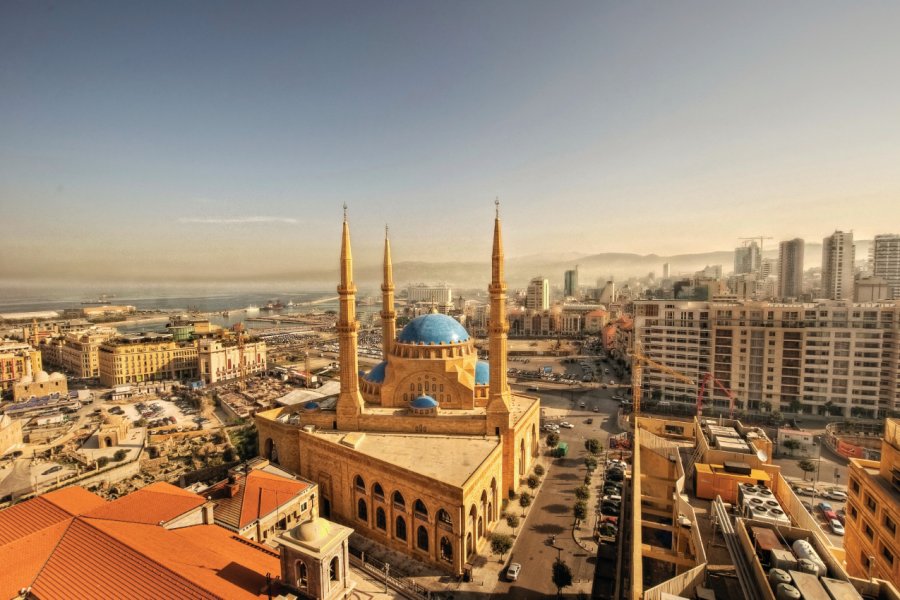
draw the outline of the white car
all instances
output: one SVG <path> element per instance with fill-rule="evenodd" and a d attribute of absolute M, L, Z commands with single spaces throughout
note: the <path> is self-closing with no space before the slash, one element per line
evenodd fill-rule
<path fill-rule="evenodd" d="M 507 569 L 506 577 L 508 581 L 517 581 L 519 575 L 522 567 L 522 565 L 518 563 L 511 563 Z"/>
<path fill-rule="evenodd" d="M 823 497 L 831 500 L 840 501 L 847 501 L 847 494 L 840 490 L 827 490 L 823 495 Z"/>
<path fill-rule="evenodd" d="M 624 470 L 627 468 L 627 463 L 623 461 L 615 459 L 612 459 L 607 462 L 607 468 L 614 467 L 620 468 Z"/>
<path fill-rule="evenodd" d="M 832 519 L 829 524 L 832 531 L 835 535 L 839 535 L 844 536 L 845 532 L 843 525 L 836 519 Z"/>
<path fill-rule="evenodd" d="M 575 427 L 574 424 L 569 423 L 564 421 L 559 424 L 560 427 L 564 428 L 571 429 Z"/>

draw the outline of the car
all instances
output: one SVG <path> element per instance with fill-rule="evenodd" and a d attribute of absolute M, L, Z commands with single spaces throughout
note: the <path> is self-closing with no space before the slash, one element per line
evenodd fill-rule
<path fill-rule="evenodd" d="M 609 523 L 613 525 L 618 526 L 618 515 L 601 515 L 601 524 L 605 523 Z"/>
<path fill-rule="evenodd" d="M 611 468 L 615 467 L 623 470 L 627 468 L 627 463 L 621 460 L 615 459 L 610 459 L 607 463 L 607 468 Z"/>
<path fill-rule="evenodd" d="M 621 495 L 622 490 L 613 482 L 607 482 L 603 487 L 601 491 L 605 495 Z"/>
<path fill-rule="evenodd" d="M 580 402 L 579 404 L 580 408 L 585 408 L 586 405 L 585 402 Z"/>
<path fill-rule="evenodd" d="M 522 565 L 519 563 L 512 563 L 507 567 L 506 577 L 508 581 L 517 581 L 522 568 Z"/>
<path fill-rule="evenodd" d="M 618 516 L 620 511 L 618 506 L 610 504 L 602 504 L 600 509 L 601 515 L 612 516 Z"/>
<path fill-rule="evenodd" d="M 574 424 L 564 421 L 559 424 L 560 427 L 564 428 L 571 429 L 575 427 Z"/>
<path fill-rule="evenodd" d="M 845 532 L 844 528 L 840 521 L 836 519 L 832 519 L 829 523 L 831 529 L 834 534 L 844 536 Z"/>
<path fill-rule="evenodd" d="M 589 425 L 593 424 L 593 418 L 587 418 L 585 421 L 585 423 Z"/>
<path fill-rule="evenodd" d="M 838 501 L 847 501 L 847 495 L 845 492 L 838 490 L 827 490 L 822 496 L 828 499 Z"/>
<path fill-rule="evenodd" d="M 608 381 L 609 385 L 615 385 L 615 381 L 611 379 Z"/>
<path fill-rule="evenodd" d="M 618 531 L 617 525 L 608 522 L 604 522 L 606 523 L 601 523 L 598 529 L 598 535 L 606 537 L 617 537 Z"/>
<path fill-rule="evenodd" d="M 833 509 L 831 504 L 827 502 L 822 502 L 818 503 L 817 508 L 824 513 L 830 511 L 834 510 Z"/>
<path fill-rule="evenodd" d="M 42 475 L 46 475 L 54 473 L 60 471 L 63 467 L 59 465 L 55 465 L 46 470 L 42 473 Z"/>
<path fill-rule="evenodd" d="M 593 410 L 593 412 L 598 413 L 600 412 L 598 407 L 594 407 Z"/>
<path fill-rule="evenodd" d="M 621 503 L 622 499 L 621 495 L 613 494 L 603 495 L 602 501 L 612 501 L 614 502 Z"/>
<path fill-rule="evenodd" d="M 824 511 L 823 514 L 824 519 L 825 518 L 826 522 L 829 522 L 833 520 L 839 520 L 837 514 L 832 510 L 828 510 L 830 511 Z"/>
<path fill-rule="evenodd" d="M 617 469 L 609 469 L 606 474 L 606 479 L 613 481 L 622 481 L 624 478 L 624 471 Z"/>
<path fill-rule="evenodd" d="M 816 493 L 816 489 L 809 487 L 798 487 L 794 490 L 798 495 L 805 496 L 814 496 Z"/>
<path fill-rule="evenodd" d="M 541 391 L 541 388 L 538 386 L 529 386 L 526 391 L 537 392 Z"/>

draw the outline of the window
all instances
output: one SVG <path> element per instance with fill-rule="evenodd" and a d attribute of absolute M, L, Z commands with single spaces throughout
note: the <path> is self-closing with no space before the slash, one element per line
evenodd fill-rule
<path fill-rule="evenodd" d="M 377 482 L 372 485 L 373 494 L 377 499 L 384 500 L 384 492 L 382 486 Z"/>
<path fill-rule="evenodd" d="M 881 553 L 889 565 L 893 566 L 894 556 L 887 546 L 882 545 Z"/>
<path fill-rule="evenodd" d="M 860 485 L 858 481 L 854 479 L 850 478 L 850 488 L 851 492 L 858 495 L 860 490 Z"/>
<path fill-rule="evenodd" d="M 399 491 L 395 491 L 393 495 L 393 502 L 395 506 L 400 509 L 405 510 L 405 501 L 402 495 Z"/>
<path fill-rule="evenodd" d="M 364 521 L 368 521 L 367 514 L 367 507 L 365 499 L 358 499 L 358 507 L 357 516 L 360 520 Z"/>
<path fill-rule="evenodd" d="M 865 501 L 866 507 L 870 512 L 874 513 L 877 509 L 877 504 L 874 500 L 870 495 L 866 494 Z"/>
<path fill-rule="evenodd" d="M 889 516 L 885 515 L 883 519 L 883 524 L 886 530 L 890 531 L 891 535 L 896 535 L 896 524 Z"/>
<path fill-rule="evenodd" d="M 376 509 L 376 528 L 386 531 L 386 518 L 385 511 L 380 507 Z"/>
<path fill-rule="evenodd" d="M 395 524 L 395 537 L 401 540 L 407 540 L 406 526 L 405 519 L 401 516 L 397 516 Z"/>
<path fill-rule="evenodd" d="M 417 547 L 421 550 L 428 551 L 429 542 L 428 533 L 424 526 L 419 526 L 417 530 Z"/>
<path fill-rule="evenodd" d="M 357 490 L 365 494 L 365 483 L 363 479 L 360 475 L 356 475 L 354 480 L 354 484 Z"/>
<path fill-rule="evenodd" d="M 417 514 L 426 518 L 428 517 L 428 509 L 420 499 L 417 499 L 414 504 L 414 512 Z"/>
<path fill-rule="evenodd" d="M 338 557 L 334 557 L 330 563 L 329 575 L 331 581 L 338 581 L 340 577 L 340 565 Z"/>
<path fill-rule="evenodd" d="M 452 526 L 452 520 L 448 512 L 442 508 L 438 510 L 437 515 L 437 519 L 438 521 Z"/>
<path fill-rule="evenodd" d="M 849 515 L 851 519 L 856 520 L 858 517 L 858 512 L 855 506 L 851 505 L 850 504 L 849 511 Z"/>
<path fill-rule="evenodd" d="M 869 527 L 868 523 L 864 523 L 863 526 L 863 530 L 865 534 L 870 540 L 874 539 L 874 532 L 870 526 Z"/>

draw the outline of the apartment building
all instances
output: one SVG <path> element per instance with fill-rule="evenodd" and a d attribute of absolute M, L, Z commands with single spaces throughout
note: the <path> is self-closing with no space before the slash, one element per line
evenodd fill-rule
<path fill-rule="evenodd" d="M 778 277 L 776 295 L 778 299 L 799 298 L 803 291 L 804 244 L 804 240 L 797 238 L 792 240 L 782 241 L 779 246 L 779 256 L 777 266 Z"/>
<path fill-rule="evenodd" d="M 844 543 L 848 573 L 855 577 L 868 579 L 873 577 L 895 582 L 900 581 L 900 504 L 900 419 L 888 419 L 885 424 L 885 432 L 882 442 L 881 461 L 850 458 L 848 497 L 846 508 L 846 534 Z"/>
<path fill-rule="evenodd" d="M 648 357 L 699 382 L 708 372 L 735 393 L 739 409 L 814 413 L 850 416 L 872 416 L 900 408 L 900 307 L 896 302 L 857 304 L 847 302 L 793 303 L 746 302 L 687 302 L 657 300 L 635 302 L 634 334 Z M 690 401 L 696 398 L 697 387 L 653 369 L 645 369 L 644 387 L 648 390 L 660 390 L 663 400 Z M 706 404 L 727 405 L 727 396 L 715 386 L 707 392 Z"/>
<path fill-rule="evenodd" d="M 242 364 L 244 376 L 266 372 L 266 345 L 264 341 L 245 341 L 241 346 L 236 339 L 200 339 L 198 343 L 198 355 L 200 376 L 206 384 L 212 384 L 237 378 L 242 375 Z"/>
<path fill-rule="evenodd" d="M 93 327 L 85 330 L 68 332 L 64 336 L 48 340 L 40 346 L 43 360 L 47 364 L 62 368 L 76 378 L 93 378 L 99 376 L 99 348 L 101 344 L 117 335 L 117 331 L 113 328 L 107 327 Z"/>
<path fill-rule="evenodd" d="M 543 277 L 539 276 L 530 281 L 526 290 L 525 303 L 525 308 L 530 310 L 541 311 L 545 311 L 550 308 L 549 297 L 549 280 Z"/>
<path fill-rule="evenodd" d="M 823 239 L 822 278 L 822 291 L 826 298 L 833 300 L 851 300 L 853 296 L 855 250 L 852 232 L 835 231 L 835 233 Z"/>
<path fill-rule="evenodd" d="M 894 299 L 900 299 L 900 235 L 894 234 L 881 234 L 875 236 L 872 251 L 872 264 L 874 276 L 884 278 L 890 290 L 890 297 Z"/>
<path fill-rule="evenodd" d="M 34 376 L 42 370 L 42 361 L 40 352 L 27 343 L 10 340 L 0 340 L 0 390 L 7 390 L 12 389 L 13 385 L 24 376 Z"/>
<path fill-rule="evenodd" d="M 108 340 L 99 346 L 99 375 L 101 384 L 108 386 L 163 380 L 189 380 L 197 378 L 199 373 L 197 345 L 193 342 L 175 342 L 169 334 L 132 334 Z"/>

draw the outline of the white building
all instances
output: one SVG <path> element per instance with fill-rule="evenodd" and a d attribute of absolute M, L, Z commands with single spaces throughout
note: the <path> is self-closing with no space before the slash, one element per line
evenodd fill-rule
<path fill-rule="evenodd" d="M 235 379 L 241 376 L 241 364 L 245 365 L 242 373 L 247 376 L 266 371 L 266 345 L 264 341 L 245 342 L 241 348 L 236 340 L 229 340 L 204 338 L 198 341 L 198 355 L 200 371 L 200 376 L 206 384 L 212 384 L 222 381 Z"/>
<path fill-rule="evenodd" d="M 549 280 L 541 276 L 532 279 L 528 286 L 526 291 L 525 304 L 526 309 L 540 311 L 549 310 Z"/>
<path fill-rule="evenodd" d="M 452 304 L 453 300 L 451 287 L 446 284 L 429 285 L 423 284 L 415 284 L 407 287 L 407 299 L 409 303 L 416 303 L 420 302 L 433 303 L 440 305 Z"/>
<path fill-rule="evenodd" d="M 835 231 L 835 233 L 823 239 L 822 278 L 822 292 L 825 297 L 832 300 L 851 300 L 853 295 L 855 249 L 852 232 Z"/>

